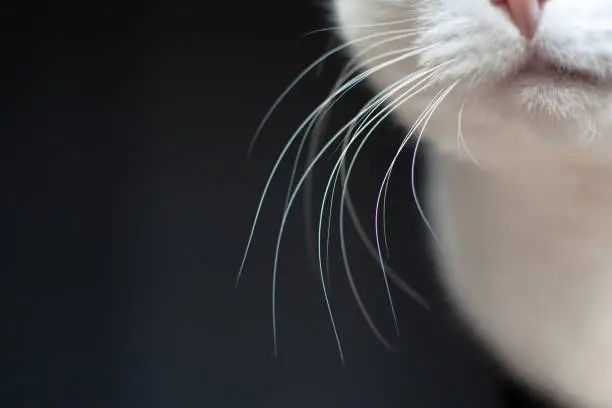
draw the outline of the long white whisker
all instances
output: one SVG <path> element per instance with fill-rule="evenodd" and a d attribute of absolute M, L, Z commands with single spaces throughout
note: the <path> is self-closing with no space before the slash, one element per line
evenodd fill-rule
<path fill-rule="evenodd" d="M 404 34 L 377 42 L 367 47 L 359 53 L 349 62 L 336 83 L 332 89 L 336 89 L 352 75 L 364 66 L 366 66 L 377 60 L 383 59 L 393 55 L 411 53 L 416 51 L 423 52 L 431 47 L 419 48 L 413 47 L 387 52 L 381 54 L 363 61 L 358 65 L 349 70 L 352 63 L 360 58 L 361 55 L 375 48 L 393 41 L 406 38 L 410 35 Z M 296 156 L 289 180 L 289 186 L 285 201 L 285 206 L 290 196 L 302 152 L 313 128 L 317 127 L 321 120 L 343 96 L 361 83 L 367 79 L 363 78 L 362 80 L 355 83 L 340 94 L 336 91 L 332 91 L 330 95 L 333 99 L 310 123 L 308 127 L 305 131 L 297 151 Z"/>
<path fill-rule="evenodd" d="M 387 259 L 390 259 L 391 256 L 387 230 L 387 205 L 388 187 L 390 183 L 388 182 L 384 184 L 383 203 L 383 211 L 382 215 L 383 221 L 382 220 L 383 228 L 383 237 L 386 254 Z"/>
<path fill-rule="evenodd" d="M 384 346 L 393 351 L 397 351 L 380 331 L 370 315 L 360 295 L 353 278 L 346 248 L 346 243 L 344 233 L 344 203 L 346 192 L 346 184 L 345 182 L 340 201 L 340 206 L 339 223 L 341 252 L 345 270 L 354 297 L 358 306 L 368 325 L 375 335 Z M 357 148 L 353 158 L 355 158 L 373 133 L 371 130 L 363 139 Z M 391 300 L 391 308 L 396 329 L 398 326 L 395 311 Z M 334 188 L 341 168 L 337 166 L 334 184 Z M 339 166 L 343 161 L 343 157 L 336 162 Z M 357 134 L 348 142 L 351 143 L 357 138 Z M 345 155 L 350 146 L 346 146 L 343 152 Z M 383 118 L 391 114 L 390 110 Z M 351 165 L 349 172 L 353 169 Z M 354 164 L 353 160 L 350 164 Z"/>
<path fill-rule="evenodd" d="M 385 272 L 384 263 L 381 258 L 380 262 L 382 269 L 384 279 L 388 295 L 390 305 L 397 334 L 399 335 L 399 327 L 397 318 L 392 298 L 386 271 Z M 357 152 L 354 156 L 349 166 L 349 168 L 346 174 L 346 178 L 343 191 L 343 196 L 341 201 L 341 205 L 344 205 L 344 201 L 348 184 L 348 179 L 356 160 L 356 158 L 359 152 Z M 428 87 L 432 83 L 431 81 L 416 91 L 419 92 Z M 435 74 L 435 72 L 429 76 L 424 78 L 421 83 L 431 79 Z M 400 101 L 400 104 L 394 104 L 390 105 L 392 111 L 404 101 Z M 378 122 L 374 127 L 373 125 L 371 132 L 375 130 L 380 122 Z"/>
<path fill-rule="evenodd" d="M 346 249 L 346 242 L 344 232 L 344 206 L 343 200 L 341 200 L 339 220 L 340 226 L 339 225 L 340 231 L 341 251 L 347 277 L 356 301 L 367 323 L 377 338 L 388 348 L 394 351 L 396 350 L 378 329 L 368 312 L 362 300 L 353 278 L 351 271 L 350 264 L 348 260 L 348 255 Z M 356 156 L 363 147 L 376 127 L 374 127 L 362 141 L 358 147 L 354 157 Z M 346 183 L 342 192 L 346 192 Z M 393 110 L 390 110 L 387 115 L 391 114 Z M 347 146 L 344 151 L 347 151 L 349 146 Z M 404 100 L 409 100 L 411 96 L 409 97 Z M 397 321 L 396 323 L 396 330 L 397 328 Z M 350 141 L 352 142 L 355 138 Z"/>
<path fill-rule="evenodd" d="M 359 62 L 362 55 L 377 47 L 392 41 L 403 39 L 413 34 L 404 34 L 377 42 L 365 48 L 358 53 L 350 60 L 347 63 L 340 74 L 338 79 L 332 88 L 329 97 L 333 95 L 337 95 L 338 88 L 349 78 L 363 67 L 378 59 L 395 54 L 413 51 L 411 48 L 388 52 L 365 61 L 353 66 L 355 62 Z M 312 124 L 311 141 L 306 161 L 306 165 L 311 162 L 314 157 L 325 127 L 325 118 L 334 104 L 330 104 L 330 106 L 322 111 L 319 116 L 312 120 Z M 311 225 L 312 213 L 310 196 L 312 195 L 312 178 L 306 181 L 304 198 L 305 200 L 304 206 L 306 225 Z M 289 184 L 292 187 L 298 163 L 298 159 L 296 159 Z M 307 243 L 312 241 L 310 234 L 307 234 Z M 302 149 L 298 149 L 298 158 Z M 310 125 L 309 128 L 305 133 L 310 133 Z M 307 227 L 305 231 L 311 231 Z"/>
<path fill-rule="evenodd" d="M 330 273 L 331 269 L 329 265 L 329 255 L 331 224 L 332 219 L 333 199 L 335 195 L 336 182 L 334 181 L 330 198 L 326 243 L 325 268 L 327 272 L 327 280 L 330 281 Z M 365 65 L 380 57 L 385 57 L 396 53 L 411 52 L 417 50 L 413 48 L 408 48 L 408 49 L 389 52 L 365 61 Z M 406 81 L 403 79 L 391 85 L 380 93 L 384 95 L 386 90 L 390 89 L 397 84 Z M 347 77 L 355 71 L 361 67 L 357 66 L 348 72 Z M 341 77 L 336 85 L 337 86 L 344 80 L 341 73 Z M 347 135 L 350 135 L 353 131 L 353 127 L 347 131 Z M 312 159 L 312 155 L 314 155 L 314 149 L 312 149 L 309 161 Z M 344 71 L 348 71 L 350 64 L 349 62 Z M 325 197 L 324 199 L 322 209 L 323 210 L 325 203 Z M 330 179 L 334 177 L 334 174 L 330 175 Z M 421 49 L 419 52 L 425 51 L 425 49 Z M 372 101 L 376 101 L 376 97 L 372 100 Z M 367 120 L 367 117 L 363 119 L 363 121 Z M 367 49 L 363 51 L 367 53 Z M 316 143 L 317 137 L 313 145 Z M 339 149 L 342 145 L 338 145 Z M 306 218 L 310 220 L 310 217 Z"/>
<path fill-rule="evenodd" d="M 462 120 L 465 102 L 467 101 L 463 100 L 462 104 L 458 113 L 458 145 L 462 147 L 470 159 L 478 166 L 482 169 L 486 170 L 483 165 L 476 160 L 469 149 L 463 136 L 462 127 Z"/>
<path fill-rule="evenodd" d="M 357 43 L 369 40 L 374 38 L 403 33 L 404 34 L 410 32 L 407 30 L 393 30 L 395 31 L 382 32 L 376 33 L 350 41 L 336 47 L 324 54 L 313 62 L 296 77 L 274 102 L 264 116 L 254 135 L 249 147 L 248 153 L 250 154 L 264 127 L 273 113 L 279 105 L 297 84 L 310 72 L 321 63 L 333 55 Z"/>
<path fill-rule="evenodd" d="M 424 112 L 418 117 L 415 124 L 411 128 L 401 144 L 385 175 L 381 184 L 381 189 L 377 198 L 376 207 L 375 226 L 377 250 L 378 257 L 382 267 L 385 267 L 382 257 L 382 253 L 380 245 L 380 238 L 378 234 L 379 229 L 378 224 L 379 217 L 378 214 L 378 210 L 380 206 L 380 195 L 384 190 L 383 197 L 383 233 L 388 254 L 388 243 L 386 231 L 386 200 L 391 173 L 399 154 L 404 148 L 422 120 L 423 116 L 427 111 L 431 105 L 432 101 L 426 108 Z M 437 96 L 434 99 L 435 102 Z"/>
<path fill-rule="evenodd" d="M 351 218 L 354 226 L 367 251 L 374 259 L 378 259 L 378 254 L 373 244 L 367 235 L 361 222 L 360 221 L 349 194 L 347 194 L 345 204 Z M 385 263 L 385 271 L 397 287 L 412 298 L 423 307 L 428 310 L 430 309 L 428 302 L 414 289 L 400 277 L 398 273 L 389 265 Z"/>
<path fill-rule="evenodd" d="M 276 286 L 278 271 L 278 263 L 280 252 L 280 245 L 282 241 L 282 237 L 289 212 L 300 188 L 309 175 L 312 169 L 323 156 L 326 152 L 347 129 L 360 119 L 361 114 L 358 114 L 337 132 L 322 148 L 310 164 L 296 185 L 295 189 L 284 213 L 282 219 L 275 252 L 273 277 L 272 288 L 272 305 L 274 344 L 275 356 L 277 351 L 276 328 Z M 321 271 L 321 280 L 323 293 L 334 333 L 338 346 L 342 360 L 344 361 L 342 349 L 332 312 L 322 270 Z M 376 116 L 370 120 L 373 121 L 378 118 Z M 355 139 L 354 137 L 351 144 Z M 346 151 L 342 153 L 346 154 Z"/>
<path fill-rule="evenodd" d="M 255 229 L 264 201 L 273 179 L 282 161 L 298 136 L 311 120 L 316 117 L 321 110 L 324 109 L 332 98 L 330 96 L 318 106 L 301 124 L 291 137 L 281 152 L 272 170 L 264 187 L 257 209 L 240 268 L 236 278 L 236 285 L 238 284 L 243 270 L 252 241 Z M 340 93 L 362 79 L 393 64 L 415 55 L 411 53 L 394 58 L 364 72 L 342 86 L 338 91 Z M 358 118 L 354 118 L 341 129 L 332 140 L 342 133 L 354 123 Z M 308 171 L 310 171 L 312 165 L 310 165 Z"/>
<path fill-rule="evenodd" d="M 402 142 L 385 175 L 378 195 L 376 204 L 375 223 L 376 241 L 381 268 L 385 268 L 382 256 L 382 252 L 380 244 L 378 221 L 379 217 L 378 214 L 381 196 L 383 192 L 385 183 L 387 183 L 397 160 L 406 145 L 423 121 L 425 126 L 435 110 L 448 94 L 455 87 L 458 82 L 456 82 L 443 92 L 439 92 L 431 103 L 426 108 L 422 114 L 417 119 L 407 135 Z M 423 134 L 424 126 L 423 126 L 419 135 L 418 142 Z M 432 232 L 433 234 L 433 231 L 429 225 L 428 221 L 424 218 L 426 223 Z M 421 208 L 420 213 L 424 217 L 424 215 Z M 420 204 L 417 203 L 417 206 L 420 210 Z M 413 187 L 413 195 L 414 193 L 414 185 Z M 415 173 L 412 170 L 412 175 Z"/>
<path fill-rule="evenodd" d="M 378 258 L 375 248 L 367 236 L 355 211 L 350 198 L 350 194 L 347 193 L 345 200 L 351 218 L 362 241 L 373 258 Z M 388 264 L 386 267 L 388 274 L 397 286 L 425 308 L 429 309 L 429 304 L 396 273 Z M 330 281 L 329 252 L 329 248 L 332 216 L 333 200 L 335 193 L 336 182 L 334 182 L 330 198 L 326 244 L 325 267 L 328 276 L 326 280 Z M 307 225 L 310 225 L 311 213 L 311 202 L 310 198 L 312 189 L 312 180 L 310 179 L 306 183 L 307 194 L 305 194 L 305 218 L 307 221 Z M 317 142 L 320 136 L 316 130 L 312 135 L 316 138 L 311 145 L 308 162 L 311 162 L 312 158 L 315 154 Z M 363 50 L 363 55 L 367 52 L 368 48 L 372 48 L 381 44 L 381 43 L 405 37 L 405 35 L 401 35 L 375 44 Z M 370 60 L 373 60 L 400 52 L 404 52 L 404 49 L 385 53 Z M 344 80 L 341 75 L 334 88 L 338 86 Z M 309 233 L 307 236 L 307 242 L 311 242 L 311 237 Z M 343 71 L 347 71 L 350 64 L 349 62 Z M 360 67 L 354 67 L 352 72 L 356 71 Z M 367 62 L 359 65 L 367 65 L 368 61 Z M 413 49 L 406 49 L 405 51 L 410 51 Z M 428 47 L 421 49 L 424 51 Z M 306 231 L 311 231 L 308 227 Z M 347 76 L 351 75 L 350 72 Z"/>
<path fill-rule="evenodd" d="M 345 246 L 344 227 L 343 223 L 344 213 L 344 206 L 340 206 L 340 231 L 341 251 L 347 277 L 356 301 L 364 317 L 370 328 L 381 343 L 390 350 L 397 351 L 378 329 L 368 312 L 359 294 L 351 272 L 350 271 L 350 265 L 348 261 L 348 256 L 346 252 Z"/>
<path fill-rule="evenodd" d="M 381 184 L 381 188 L 378 195 L 376 203 L 375 230 L 375 231 L 379 231 L 378 224 L 378 210 L 380 207 L 380 202 L 381 192 L 383 192 L 383 206 L 386 204 L 386 198 L 390 177 L 396 161 L 400 153 L 416 131 L 418 127 L 422 122 L 432 106 L 439 97 L 442 91 L 439 91 L 438 93 L 417 118 L 402 142 L 389 166 Z M 379 263 L 382 258 L 382 252 L 379 244 L 380 240 L 377 234 L 377 251 L 379 258 Z M 386 220 L 383 214 L 383 224 Z M 384 215 L 386 210 L 383 207 L 383 213 Z M 386 231 L 386 229 L 383 225 L 383 230 Z"/>
<path fill-rule="evenodd" d="M 377 28 L 386 26 L 397 25 L 407 23 L 412 23 L 419 20 L 416 18 L 411 18 L 409 19 L 380 23 L 361 25 L 353 25 L 335 26 L 323 28 L 308 32 L 303 36 L 307 36 L 319 33 L 332 31 L 337 30 L 359 28 Z M 420 29 L 410 29 L 417 32 Z"/>
<path fill-rule="evenodd" d="M 400 80 L 389 86 L 379 93 L 379 95 L 372 100 L 366 107 L 371 106 L 370 111 L 363 120 L 365 122 L 377 107 L 383 104 L 388 97 L 408 84 L 413 80 L 425 75 L 430 75 L 432 72 L 441 67 L 439 66 L 417 74 L 410 78 Z M 413 86 L 396 100 L 395 102 L 402 99 L 416 87 L 416 86 Z M 327 196 L 329 184 L 328 182 L 323 199 L 324 203 Z M 336 181 L 334 180 L 331 197 L 333 198 L 334 194 Z M 357 130 L 357 134 L 360 134 L 363 127 L 363 123 Z M 334 177 L 336 166 L 329 180 L 331 181 Z M 428 79 L 428 77 L 418 82 L 417 86 Z M 376 126 L 386 118 L 385 116 L 374 126 Z M 346 139 L 344 145 L 345 150 L 348 139 Z M 320 221 L 323 217 L 322 213 L 320 215 Z M 392 106 L 386 109 L 391 109 L 393 104 L 389 104 Z M 329 247 L 329 240 L 326 246 Z M 351 128 L 348 133 L 352 132 Z M 335 177 L 337 178 L 337 173 Z M 331 218 L 331 213 L 329 218 Z M 328 224 L 328 229 L 330 228 Z"/>
<path fill-rule="evenodd" d="M 361 149 L 366 144 L 361 144 L 353 157 L 345 174 L 344 179 L 344 186 L 342 191 L 341 206 L 344 206 L 347 193 L 348 193 L 348 181 L 357 158 Z M 399 326 L 395 309 L 391 294 L 391 293 L 387 276 L 383 268 L 383 277 L 388 295 L 389 302 L 391 309 L 395 327 L 398 334 L 399 334 Z M 388 109 L 389 113 L 392 113 L 396 107 L 413 97 L 415 94 L 420 92 L 429 85 L 425 85 L 407 97 L 400 100 L 396 103 L 389 104 Z M 377 123 L 373 125 L 367 137 L 376 130 L 378 126 L 386 117 L 382 117 Z M 427 76 L 418 82 L 416 86 L 420 85 L 424 82 L 429 80 L 436 73 L 432 73 L 428 76 Z"/>
<path fill-rule="evenodd" d="M 452 85 L 448 87 L 434 107 L 432 107 L 431 113 L 430 113 L 422 127 L 418 138 L 415 146 L 411 170 L 411 184 L 413 196 L 415 200 L 415 204 L 426 226 L 432 235 L 438 246 L 438 247 L 442 247 L 441 243 L 430 223 L 426 217 L 417 195 L 414 176 L 415 172 L 416 156 L 421 139 L 425 128 L 427 124 L 431 118 L 435 110 L 446 97 L 455 87 L 460 81 L 455 81 Z"/>
<path fill-rule="evenodd" d="M 375 48 L 393 41 L 401 40 L 414 34 L 408 33 L 381 40 L 361 50 L 346 64 L 337 81 L 333 87 L 330 96 L 337 94 L 338 89 L 348 78 L 361 69 L 379 59 L 398 54 L 415 51 L 418 48 L 407 48 L 383 53 L 372 58 L 363 60 L 363 56 Z M 304 207 L 305 235 L 308 251 L 312 255 L 314 255 L 314 249 L 311 244 L 314 240 L 311 230 L 309 227 L 312 223 L 312 178 L 308 178 L 304 187 Z M 311 141 L 306 162 L 306 166 L 310 163 L 315 155 L 325 127 L 325 118 L 332 106 L 330 106 L 322 111 L 320 115 L 313 120 Z M 402 283 L 398 275 L 391 275 L 393 280 L 403 289 L 409 286 Z M 297 157 L 289 184 L 291 187 L 294 181 L 298 163 Z M 329 255 L 326 255 L 326 262 L 327 280 L 330 281 Z M 327 253 L 329 250 L 329 237 L 330 227 L 328 225 Z M 330 205 L 330 212 L 333 204 L 333 193 Z M 419 50 L 424 51 L 432 47 L 424 47 Z M 300 154 L 301 149 L 298 149 L 298 158 Z M 288 191 L 286 203 L 290 194 Z M 351 212 L 351 218 L 355 221 Z M 356 66 L 354 62 L 359 62 Z"/>
<path fill-rule="evenodd" d="M 343 255 L 343 259 L 350 284 L 357 302 L 366 320 L 375 334 L 381 342 L 391 349 L 394 349 L 377 328 L 366 309 L 354 284 L 347 257 L 342 228 L 341 229 L 341 240 Z M 328 193 L 333 179 L 334 181 L 334 186 L 340 166 L 351 145 L 356 141 L 362 129 L 364 129 L 381 115 L 385 115 L 380 119 L 378 123 L 388 116 L 392 113 L 392 108 L 397 104 L 391 104 L 391 108 L 387 108 L 380 112 L 366 124 L 361 126 L 360 130 L 346 143 L 346 146 L 332 171 L 332 175 L 329 180 L 325 190 L 323 201 L 324 204 Z M 319 224 L 319 263 L 321 275 L 321 279 L 323 279 L 323 274 L 321 256 L 321 234 L 323 215 L 321 212 Z M 363 139 L 358 148 L 357 155 L 371 135 L 376 127 L 374 127 Z M 411 91 L 409 90 L 399 97 L 401 102 L 409 100 L 416 92 L 406 96 Z M 378 97 L 379 102 L 375 107 L 383 103 L 388 98 L 388 94 Z M 419 76 L 427 75 L 428 71 L 415 76 L 403 82 L 412 82 Z M 343 206 L 341 203 L 341 214 L 340 218 L 341 222 L 341 226 L 343 226 Z M 411 90 L 417 87 L 428 78 L 427 77 L 416 85 L 411 88 Z M 407 84 L 403 83 L 397 86 L 397 91 Z M 321 207 L 323 212 L 325 208 Z"/>
<path fill-rule="evenodd" d="M 383 209 L 382 211 L 383 237 L 387 255 L 388 258 L 390 254 L 388 242 L 387 227 L 386 229 L 387 221 L 387 198 L 391 175 L 397 158 L 416 130 L 418 126 L 425 117 L 425 116 L 442 91 L 441 90 L 426 107 L 424 111 L 418 116 L 415 122 L 402 142 L 393 160 L 390 165 L 381 185 L 383 189 L 383 200 L 382 205 Z M 375 225 L 377 248 L 377 252 L 379 255 L 379 261 L 382 265 L 382 252 L 379 244 L 380 240 L 378 234 L 379 229 L 378 226 L 378 215 L 375 216 Z M 376 205 L 377 212 L 380 206 L 380 190 Z"/>

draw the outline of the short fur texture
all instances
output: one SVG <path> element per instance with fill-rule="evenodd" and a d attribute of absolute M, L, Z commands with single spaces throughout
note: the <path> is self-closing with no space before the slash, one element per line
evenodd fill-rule
<path fill-rule="evenodd" d="M 404 103 L 394 113 L 409 128 L 441 89 L 455 85 L 436 109 L 426 127 L 425 138 L 434 146 L 431 163 L 430 204 L 426 211 L 441 242 L 440 273 L 459 312 L 505 365 L 517 376 L 569 407 L 612 408 L 612 0 L 548 0 L 532 44 L 522 37 L 503 9 L 486 0 L 333 0 L 334 16 L 346 41 L 354 41 L 379 33 L 369 40 L 356 41 L 351 49 L 361 62 L 389 52 L 388 61 L 398 56 L 392 51 L 413 48 L 422 50 L 415 57 L 402 60 L 374 74 L 371 82 L 378 91 L 411 74 L 437 66 L 435 84 Z M 521 71 L 534 55 L 547 61 L 563 74 Z M 381 39 L 390 38 L 407 29 L 413 30 L 413 34 L 375 46 Z M 458 148 L 458 134 L 466 141 Z"/>

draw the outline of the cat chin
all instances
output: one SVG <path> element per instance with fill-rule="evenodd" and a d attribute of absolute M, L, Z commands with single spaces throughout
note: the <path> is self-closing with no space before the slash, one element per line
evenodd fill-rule
<path fill-rule="evenodd" d="M 594 83 L 579 79 L 558 77 L 554 75 L 524 76 L 512 75 L 502 79 L 489 86 L 474 90 L 476 94 L 480 93 L 486 95 L 486 99 L 499 109 L 501 105 L 511 105 L 510 113 L 520 117 L 525 114 L 549 122 L 560 124 L 564 126 L 569 122 L 577 122 L 581 124 L 585 121 L 589 121 L 600 129 L 609 129 L 609 117 L 612 113 L 612 86 L 608 83 Z"/>
<path fill-rule="evenodd" d="M 605 136 L 612 133 L 612 121 L 603 113 L 576 110 L 567 114 L 562 114 L 545 105 L 559 102 L 551 99 L 538 100 L 539 105 L 529 107 L 520 93 L 515 90 L 494 91 L 490 88 L 477 93 L 474 89 L 459 89 L 448 96 L 435 110 L 426 125 L 415 132 L 414 139 L 422 134 L 422 140 L 441 152 L 470 160 L 475 160 L 484 165 L 515 167 L 521 163 L 527 151 L 532 152 L 541 151 L 545 157 L 552 152 L 560 149 L 571 155 L 579 155 L 587 158 L 591 155 L 612 157 L 612 139 Z M 415 97 L 410 104 L 406 104 L 395 112 L 395 116 L 406 129 L 410 129 L 417 119 L 435 97 L 442 86 L 430 90 Z"/>
<path fill-rule="evenodd" d="M 495 88 L 481 98 L 477 105 L 483 110 L 479 112 L 472 110 L 474 115 L 490 115 L 494 120 L 485 124 L 491 132 L 505 133 L 503 129 L 519 130 L 524 137 L 571 148 L 587 149 L 592 148 L 598 149 L 612 146 L 612 139 L 608 136 L 612 131 L 611 102 L 609 96 L 587 86 L 571 84 L 565 87 L 558 84 L 550 85 L 540 81 L 537 85 L 515 86 L 505 89 Z"/>

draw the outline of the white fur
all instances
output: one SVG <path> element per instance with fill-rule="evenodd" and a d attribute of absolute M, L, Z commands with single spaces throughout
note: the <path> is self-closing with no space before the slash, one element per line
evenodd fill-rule
<path fill-rule="evenodd" d="M 429 48 L 421 55 L 396 64 L 371 77 L 377 90 L 423 68 L 449 62 L 435 86 L 402 105 L 396 116 L 409 127 L 441 88 L 459 80 L 459 84 L 439 107 L 424 131 L 434 148 L 430 186 L 432 200 L 427 212 L 442 243 L 440 259 L 442 277 L 457 308 L 495 354 L 520 378 L 572 407 L 612 408 L 612 85 L 612 0 L 547 0 L 533 48 L 548 60 L 572 70 L 586 71 L 603 81 L 599 86 L 580 82 L 558 82 L 545 78 L 513 80 L 511 76 L 528 58 L 528 46 L 503 10 L 492 5 L 489 0 L 334 0 L 334 11 L 345 39 L 354 40 L 373 33 L 402 28 L 419 28 L 417 35 L 370 50 L 361 60 L 392 50 L 414 46 Z M 463 104 L 462 133 L 470 152 L 479 165 L 457 150 L 458 113 Z M 379 38 L 353 45 L 354 53 L 365 49 Z M 380 24 L 399 20 L 413 20 L 396 26 Z"/>

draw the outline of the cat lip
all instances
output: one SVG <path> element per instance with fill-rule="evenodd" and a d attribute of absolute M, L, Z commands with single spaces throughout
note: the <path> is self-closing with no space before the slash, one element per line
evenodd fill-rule
<path fill-rule="evenodd" d="M 562 81 L 582 82 L 587 84 L 598 85 L 603 83 L 603 78 L 595 73 L 573 68 L 563 66 L 537 57 L 533 57 L 520 67 L 516 73 L 517 76 L 522 77 L 534 77 L 545 78 Z"/>

